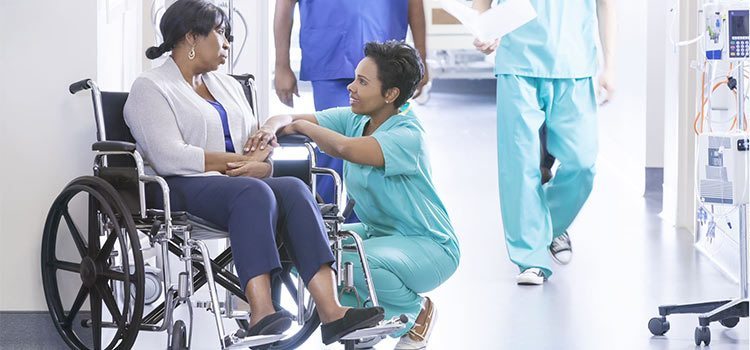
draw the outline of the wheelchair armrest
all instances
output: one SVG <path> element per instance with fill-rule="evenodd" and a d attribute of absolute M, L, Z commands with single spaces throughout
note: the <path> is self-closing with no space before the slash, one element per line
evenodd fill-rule
<path fill-rule="evenodd" d="M 92 144 L 92 150 L 95 151 L 108 152 L 119 151 L 132 152 L 136 150 L 136 146 L 134 143 L 119 141 L 100 141 Z"/>
<path fill-rule="evenodd" d="M 303 145 L 307 143 L 311 143 L 314 141 L 305 135 L 301 134 L 289 134 L 291 135 L 286 135 L 278 137 L 277 142 L 282 146 L 299 146 Z"/>

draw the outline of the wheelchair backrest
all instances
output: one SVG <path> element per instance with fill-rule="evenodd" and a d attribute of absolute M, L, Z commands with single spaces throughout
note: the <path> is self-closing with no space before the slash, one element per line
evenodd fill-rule
<path fill-rule="evenodd" d="M 135 140 L 132 135 L 129 128 L 125 122 L 123 112 L 125 103 L 128 96 L 128 92 L 102 92 L 102 108 L 104 125 L 103 127 L 105 131 L 107 141 L 122 141 L 135 143 Z M 98 140 L 102 141 L 106 140 Z"/>
<path fill-rule="evenodd" d="M 252 74 L 246 74 L 242 75 L 230 75 L 240 82 L 241 85 L 245 94 L 245 96 L 253 112 L 256 117 L 257 124 L 257 128 L 260 128 L 259 121 L 259 114 L 256 107 L 257 95 L 255 86 L 254 77 Z"/>
<path fill-rule="evenodd" d="M 95 175 L 107 181 L 118 191 L 133 215 L 140 215 L 145 208 L 141 199 L 145 192 L 144 186 L 140 181 L 134 159 L 128 155 L 109 155 L 104 158 L 105 162 L 99 162 L 94 169 Z M 101 121 L 104 125 L 97 125 L 97 138 L 101 141 L 120 141 L 136 143 L 129 128 L 125 122 L 123 112 L 128 93 L 124 92 L 109 92 L 103 91 L 101 95 L 101 106 L 102 110 Z"/>

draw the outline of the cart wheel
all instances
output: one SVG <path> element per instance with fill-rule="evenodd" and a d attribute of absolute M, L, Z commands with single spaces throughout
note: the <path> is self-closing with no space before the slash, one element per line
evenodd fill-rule
<path fill-rule="evenodd" d="M 656 336 L 660 336 L 665 334 L 670 328 L 670 323 L 666 319 L 666 317 L 655 317 L 651 319 L 648 324 L 648 327 L 651 333 Z"/>
<path fill-rule="evenodd" d="M 710 329 L 708 327 L 704 326 L 702 327 L 696 327 L 695 332 L 695 342 L 696 346 L 700 346 L 703 342 L 707 347 L 710 343 L 711 339 Z"/>
<path fill-rule="evenodd" d="M 91 176 L 83 176 L 71 181 L 56 198 L 47 216 L 42 238 L 41 267 L 45 297 L 54 325 L 69 347 L 79 349 L 131 349 L 137 336 L 144 305 L 144 264 L 137 232 L 130 211 L 113 187 L 102 179 Z M 117 281 L 122 282 L 124 290 L 122 303 L 116 300 L 112 287 Z M 88 298 L 90 306 L 90 312 L 80 310 Z M 74 215 L 87 205 L 88 210 L 86 215 Z M 78 290 L 74 298 L 67 290 Z M 74 218 L 88 216 L 77 221 L 85 225 L 79 225 Z"/>
<path fill-rule="evenodd" d="M 740 322 L 740 318 L 738 317 L 733 317 L 731 318 L 723 319 L 718 322 L 723 326 L 727 328 L 733 328 Z"/>
<path fill-rule="evenodd" d="M 181 320 L 177 320 L 173 325 L 172 338 L 170 346 L 171 350 L 187 350 L 187 335 L 185 323 Z"/>

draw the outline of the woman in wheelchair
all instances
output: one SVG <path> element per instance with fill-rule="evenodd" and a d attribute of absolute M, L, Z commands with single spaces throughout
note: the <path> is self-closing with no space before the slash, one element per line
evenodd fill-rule
<path fill-rule="evenodd" d="M 433 186 L 429 161 L 423 138 L 424 130 L 406 101 L 411 96 L 422 77 L 424 68 L 416 51 L 404 43 L 392 41 L 384 43 L 368 43 L 365 48 L 365 56 L 356 69 L 356 78 L 349 86 L 351 107 L 330 109 L 312 114 L 272 116 L 251 138 L 246 146 L 247 151 L 264 151 L 278 134 L 300 133 L 307 135 L 326 153 L 345 160 L 344 177 L 349 196 L 356 201 L 354 209 L 363 223 L 347 227 L 363 236 L 369 265 L 380 305 L 384 306 L 387 317 L 402 314 L 409 316 L 410 322 L 404 330 L 392 336 L 402 336 L 396 349 L 421 349 L 426 345 L 435 317 L 435 306 L 429 299 L 419 295 L 435 288 L 447 280 L 457 268 L 460 254 L 456 236 L 445 208 Z M 356 292 L 361 296 L 367 293 L 365 282 L 355 277 Z M 352 253 L 343 257 L 361 271 L 361 265 Z M 349 305 L 356 302 L 356 296 L 346 295 L 342 302 Z"/>
<path fill-rule="evenodd" d="M 233 77 L 215 72 L 226 60 L 230 33 L 227 17 L 221 9 L 208 2 L 200 0 L 182 0 L 169 7 L 162 17 L 160 28 L 165 40 L 159 47 L 148 48 L 146 55 L 151 60 L 171 51 L 163 65 L 144 73 L 134 82 L 124 110 L 124 117 L 136 141 L 137 147 L 155 173 L 165 178 L 169 186 L 172 209 L 189 212 L 228 230 L 236 268 L 252 311 L 249 335 L 280 334 L 291 326 L 291 315 L 285 311 L 275 312 L 270 287 L 271 275 L 281 268 L 276 242 L 277 231 L 284 240 L 302 278 L 317 304 L 322 326 L 323 342 L 328 344 L 355 330 L 373 326 L 384 318 L 382 308 L 343 308 L 337 298 L 332 264 L 334 259 L 318 207 L 309 188 L 297 178 L 271 178 L 270 147 L 245 154 L 238 153 L 258 124 L 239 84 Z"/>

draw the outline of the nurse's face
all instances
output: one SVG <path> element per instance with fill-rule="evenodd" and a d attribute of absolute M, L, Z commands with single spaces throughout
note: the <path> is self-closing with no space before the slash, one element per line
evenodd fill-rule
<path fill-rule="evenodd" d="M 347 87 L 350 95 L 350 104 L 353 112 L 357 114 L 366 115 L 371 115 L 385 107 L 387 105 L 386 100 L 381 91 L 382 84 L 377 75 L 378 67 L 374 60 L 366 56 L 358 65 L 355 71 L 355 80 Z"/>

